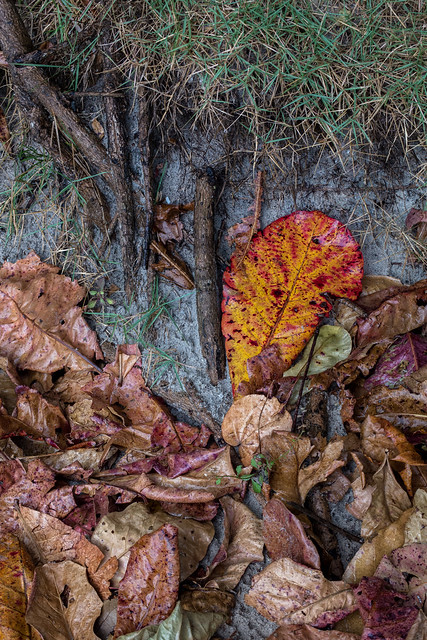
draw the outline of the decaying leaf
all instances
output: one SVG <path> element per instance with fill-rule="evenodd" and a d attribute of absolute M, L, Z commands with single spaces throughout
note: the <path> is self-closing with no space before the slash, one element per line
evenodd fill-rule
<path fill-rule="evenodd" d="M 151 625 L 139 631 L 122 636 L 116 640 L 205 640 L 209 640 L 225 619 L 224 615 L 214 612 L 202 613 L 183 610 L 179 601 L 172 614 L 165 620 L 158 625 Z"/>
<path fill-rule="evenodd" d="M 235 588 L 249 564 L 256 561 L 263 562 L 263 552 L 264 542 L 262 534 L 262 523 L 252 512 L 249 508 L 240 502 L 235 501 L 230 496 L 225 496 L 220 501 L 225 514 L 227 532 L 226 533 L 227 540 L 226 557 L 221 563 L 217 565 L 209 577 L 208 585 L 225 590 L 230 590 Z"/>
<path fill-rule="evenodd" d="M 143 536 L 132 546 L 128 563 L 125 574 L 119 585 L 118 596 L 117 621 L 115 629 L 115 637 L 138 630 L 151 624 L 158 624 L 170 616 L 177 601 L 179 582 L 178 529 L 170 524 L 166 524 L 152 533 Z"/>
<path fill-rule="evenodd" d="M 288 510 L 280 500 L 274 498 L 268 502 L 263 511 L 263 534 L 267 550 L 269 555 L 272 560 L 277 560 L 283 557 L 287 557 L 298 563 L 320 570 L 320 559 L 316 548 L 308 537 L 300 520 Z"/>
<path fill-rule="evenodd" d="M 352 342 L 350 334 L 342 327 L 331 325 L 324 325 L 320 328 L 308 370 L 308 375 L 315 375 L 323 372 L 334 366 L 339 362 L 347 359 L 351 352 L 352 348 Z M 283 373 L 283 377 L 301 376 L 305 371 L 310 354 L 312 345 L 314 338 L 311 338 L 297 363 L 289 369 Z"/>
<path fill-rule="evenodd" d="M 410 517 L 415 511 L 411 508 L 402 514 L 400 518 L 387 527 L 379 531 L 372 541 L 366 541 L 352 559 L 346 569 L 343 576 L 343 580 L 350 584 L 358 584 L 363 576 L 373 576 L 383 556 L 388 554 L 395 549 L 402 546 L 405 541 L 405 527 Z"/>
<path fill-rule="evenodd" d="M 397 295 L 386 300 L 365 319 L 359 322 L 357 341 L 359 347 L 390 338 L 400 334 L 404 334 L 421 326 L 427 322 L 427 280 L 423 280 L 409 287 Z"/>
<path fill-rule="evenodd" d="M 173 525 L 178 530 L 179 556 L 181 572 L 181 580 L 189 577 L 197 568 L 199 562 L 203 558 L 214 535 L 213 525 L 209 522 L 198 522 L 189 518 L 177 518 L 157 509 L 151 512 L 147 506 L 141 503 L 132 503 L 124 511 L 111 513 L 103 517 L 97 526 L 90 540 L 101 549 L 106 558 L 117 557 L 119 562 L 119 568 L 112 582 L 112 586 L 117 586 L 124 575 L 129 559 L 130 549 L 142 536 L 151 532 L 166 524 Z"/>
<path fill-rule="evenodd" d="M 0 140 L 6 152 L 9 153 L 11 152 L 11 136 L 6 117 L 4 111 L 0 106 Z"/>
<path fill-rule="evenodd" d="M 345 460 L 339 460 L 344 448 L 344 442 L 341 440 L 332 440 L 327 445 L 324 450 L 319 453 L 319 457 L 317 461 L 307 466 L 300 469 L 298 475 L 298 485 L 302 503 L 303 503 L 308 493 L 315 485 L 325 481 L 328 477 L 338 469 L 344 466 Z"/>
<path fill-rule="evenodd" d="M 88 368 L 88 360 L 102 358 L 102 354 L 95 334 L 82 318 L 82 308 L 76 306 L 84 297 L 85 291 L 77 282 L 58 274 L 59 268 L 41 262 L 36 253 L 30 253 L 26 258 L 13 264 L 5 262 L 0 270 L 0 301 L 2 308 L 2 317 L 0 325 L 0 355 L 6 357 L 17 368 L 51 373 L 66 367 L 73 369 Z"/>
<path fill-rule="evenodd" d="M 300 502 L 301 499 L 298 486 L 298 478 L 300 467 L 309 454 L 312 448 L 309 438 L 305 438 L 297 437 L 296 434 L 286 431 L 275 431 L 263 440 L 263 452 L 270 460 L 274 460 L 274 464 L 270 478 L 271 489 L 278 493 L 278 497 L 286 502 Z"/>
<path fill-rule="evenodd" d="M 388 556 L 384 556 L 375 572 L 375 576 L 385 580 L 394 589 L 410 596 L 413 603 L 419 608 L 425 610 L 426 606 L 427 586 L 427 545 L 422 543 L 413 543 L 397 549 L 391 552 Z"/>
<path fill-rule="evenodd" d="M 33 565 L 31 559 L 17 537 L 10 535 L 3 535 L 0 541 L 0 639 L 5 640 L 39 640 L 40 636 L 29 627 L 25 619 L 27 601 L 33 576 Z"/>
<path fill-rule="evenodd" d="M 224 274 L 223 318 L 222 324 L 234 393 L 246 394 L 283 374 L 310 339 L 319 321 L 319 316 L 329 312 L 331 305 L 324 298 L 325 293 L 355 299 L 361 290 L 363 259 L 358 245 L 342 224 L 318 211 L 310 212 L 297 212 L 275 221 L 255 236 L 241 265 L 237 268 L 238 261 L 232 256 L 230 268 Z"/>
<path fill-rule="evenodd" d="M 85 568 L 71 561 L 45 564 L 36 569 L 26 617 L 28 623 L 35 627 L 41 634 L 45 640 L 93 640 L 93 624 L 101 612 L 102 602 L 87 579 Z"/>
<path fill-rule="evenodd" d="M 68 422 L 59 407 L 49 402 L 38 392 L 25 386 L 16 387 L 17 398 L 15 412 L 17 418 L 38 432 L 42 437 L 57 441 L 57 431 L 65 433 L 68 428 Z"/>
<path fill-rule="evenodd" d="M 421 336 L 413 333 L 407 333 L 402 336 L 399 336 L 396 340 L 385 352 L 379 359 L 374 372 L 365 382 L 365 388 L 370 389 L 378 385 L 384 385 L 391 388 L 395 388 L 402 384 L 405 378 L 427 364 L 427 340 Z"/>
<path fill-rule="evenodd" d="M 414 495 L 413 502 L 414 511 L 410 516 L 406 523 L 405 530 L 405 537 L 404 544 L 407 545 L 415 542 L 418 543 L 427 543 L 427 492 L 419 488 Z"/>
<path fill-rule="evenodd" d="M 266 640 L 360 640 L 360 636 L 355 634 L 338 631 L 326 631 L 318 629 L 308 625 L 285 625 L 280 627 L 271 635 Z"/>
<path fill-rule="evenodd" d="M 377 462 L 381 463 L 384 459 L 385 453 L 387 451 L 391 460 L 401 462 L 412 465 L 422 465 L 423 461 L 412 444 L 410 444 L 404 434 L 387 420 L 379 416 L 368 415 L 361 426 L 362 446 L 362 451 L 371 458 Z"/>
<path fill-rule="evenodd" d="M 185 289 L 194 289 L 195 283 L 187 265 L 182 258 L 168 250 L 167 247 L 160 242 L 153 241 L 149 244 L 151 249 L 160 256 L 160 259 L 156 262 L 152 264 L 152 268 L 160 274 L 164 278 L 172 282 L 178 286 Z"/>
<path fill-rule="evenodd" d="M 321 628 L 338 621 L 357 608 L 352 590 L 346 583 L 339 581 L 333 582 L 329 581 L 323 576 L 322 572 L 297 563 L 288 558 L 283 558 L 273 562 L 253 578 L 251 589 L 245 597 L 245 602 L 254 608 L 265 617 L 279 624 L 311 624 Z"/>
<path fill-rule="evenodd" d="M 292 418 L 287 411 L 281 412 L 283 405 L 275 398 L 268 399 L 259 395 L 252 394 L 238 399 L 232 405 L 224 418 L 222 425 L 222 436 L 227 443 L 234 446 L 240 445 L 239 454 L 244 466 L 249 466 L 255 453 L 260 450 L 262 439 L 276 430 L 281 429 L 290 432 L 292 425 Z"/>
<path fill-rule="evenodd" d="M 182 241 L 183 237 L 183 225 L 179 218 L 183 213 L 194 210 L 194 202 L 183 205 L 179 205 L 163 203 L 157 204 L 154 208 L 154 230 L 158 237 L 159 241 L 165 245 L 170 242 L 178 243 Z"/>

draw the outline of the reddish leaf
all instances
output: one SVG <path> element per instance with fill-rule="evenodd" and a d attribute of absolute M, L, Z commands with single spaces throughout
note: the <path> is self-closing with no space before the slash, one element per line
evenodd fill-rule
<path fill-rule="evenodd" d="M 277 560 L 283 557 L 288 557 L 297 562 L 316 569 L 320 569 L 320 558 L 315 546 L 309 539 L 306 534 L 303 526 L 299 519 L 289 511 L 281 501 L 277 499 L 273 499 L 268 502 L 263 511 L 263 534 L 268 553 L 272 560 Z"/>
<path fill-rule="evenodd" d="M 31 253 L 24 259 L 18 261 L 14 264 L 5 262 L 0 270 L 0 300 L 2 311 L 0 326 L 0 355 L 7 357 L 15 367 L 48 373 L 56 372 L 66 366 L 73 369 L 88 368 L 88 358 L 103 358 L 95 334 L 82 318 L 82 308 L 74 306 L 84 298 L 85 290 L 69 278 L 58 274 L 59 268 L 41 262 L 36 253 Z"/>
<path fill-rule="evenodd" d="M 50 403 L 38 392 L 25 386 L 16 387 L 17 399 L 15 414 L 17 418 L 37 431 L 45 438 L 55 441 L 57 440 L 57 431 L 64 433 L 69 429 L 68 423 L 59 407 Z"/>
<path fill-rule="evenodd" d="M 295 213 L 275 221 L 253 239 L 246 257 L 237 269 L 238 260 L 233 256 L 224 277 L 223 319 L 222 323 L 234 393 L 247 393 L 260 387 L 274 377 L 279 377 L 292 363 L 311 337 L 319 321 L 319 316 L 329 312 L 331 305 L 324 297 L 325 293 L 356 299 L 361 289 L 363 260 L 359 247 L 349 232 L 342 224 L 318 211 L 304 212 Z"/>
<path fill-rule="evenodd" d="M 179 577 L 178 532 L 177 528 L 167 523 L 153 533 L 142 536 L 132 548 L 125 575 L 119 586 L 118 597 L 117 623 L 115 629 L 115 638 L 133 631 L 141 629 L 151 624 L 158 624 L 172 613 L 178 597 Z"/>
<path fill-rule="evenodd" d="M 202 522 L 211 520 L 216 516 L 218 509 L 218 504 L 214 502 L 195 504 L 178 503 L 166 502 L 161 502 L 160 505 L 165 512 L 169 514 L 178 517 L 191 518 Z"/>
<path fill-rule="evenodd" d="M 378 385 L 384 385 L 391 388 L 399 387 L 406 377 L 427 364 L 427 339 L 412 333 L 406 333 L 405 335 L 399 336 L 396 340 L 379 359 L 374 372 L 365 382 L 365 388 L 369 390 Z"/>
<path fill-rule="evenodd" d="M 328 631 L 320 630 L 308 625 L 285 625 L 280 627 L 271 635 L 266 640 L 360 640 L 360 636 L 352 633 L 348 633 L 340 631 Z"/>
<path fill-rule="evenodd" d="M 418 608 L 412 604 L 411 599 L 405 594 L 394 590 L 382 579 L 375 577 L 364 577 L 354 591 L 359 606 L 359 610 L 365 625 L 362 640 L 405 640 L 418 615 Z"/>

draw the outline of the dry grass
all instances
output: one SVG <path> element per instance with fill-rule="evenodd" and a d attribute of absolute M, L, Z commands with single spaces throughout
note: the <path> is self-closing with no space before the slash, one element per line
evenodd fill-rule
<path fill-rule="evenodd" d="M 50 67 L 53 74 L 69 74 L 69 88 L 81 89 L 95 60 L 103 26 L 111 30 L 111 38 L 116 50 L 116 62 L 124 77 L 151 95 L 159 120 L 179 112 L 194 121 L 217 132 L 238 126 L 255 137 L 257 147 L 263 147 L 270 153 L 290 146 L 297 148 L 310 144 L 327 144 L 336 150 L 353 144 L 372 145 L 385 135 L 390 143 L 398 139 L 405 150 L 426 140 L 426 121 L 425 16 L 418 0 L 361 0 L 357 2 L 302 0 L 213 0 L 112 0 L 108 3 L 91 0 L 84 4 L 77 0 L 33 0 L 22 4 L 37 43 L 48 40 L 68 44 L 68 56 Z"/>

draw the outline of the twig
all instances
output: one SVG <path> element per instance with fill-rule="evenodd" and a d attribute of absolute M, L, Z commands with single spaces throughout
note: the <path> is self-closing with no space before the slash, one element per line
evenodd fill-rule
<path fill-rule="evenodd" d="M 221 329 L 221 321 L 218 288 L 214 233 L 214 219 L 213 202 L 215 187 L 212 176 L 202 172 L 196 181 L 194 212 L 194 237 L 196 298 L 199 336 L 202 353 L 207 363 L 209 376 L 212 384 L 217 385 L 219 379 L 223 378 L 225 374 L 225 352 Z"/>
<path fill-rule="evenodd" d="M 248 237 L 247 242 L 240 258 L 236 266 L 236 270 L 241 266 L 249 248 L 252 239 L 258 227 L 261 210 L 262 202 L 263 184 L 265 176 L 265 171 L 258 171 L 257 176 L 255 180 L 255 196 L 254 203 L 252 207 L 254 212 L 252 225 Z"/>
<path fill-rule="evenodd" d="M 364 543 L 364 538 L 348 531 L 317 515 L 308 509 L 302 506 L 297 503 L 291 501 L 286 503 L 289 507 L 306 515 L 311 519 L 323 525 L 331 530 L 344 536 L 351 540 L 360 544 Z"/>
<path fill-rule="evenodd" d="M 299 393 L 298 399 L 293 418 L 292 431 L 295 431 L 298 415 L 300 405 L 304 389 L 305 382 L 308 374 L 309 369 L 314 353 L 316 343 L 318 335 L 320 330 L 321 322 L 319 322 L 313 335 L 313 340 L 308 359 L 304 372 Z"/>
<path fill-rule="evenodd" d="M 183 279 L 183 283 L 177 281 L 177 284 L 181 286 L 185 284 L 185 288 L 190 289 L 194 289 L 195 285 L 190 273 L 186 269 L 185 263 L 181 260 L 177 259 L 173 256 L 169 254 L 164 244 L 153 240 L 150 244 L 150 248 L 161 256 L 170 267 L 178 273 L 176 274 Z M 157 265 L 153 265 L 154 269 Z M 159 269 L 161 275 L 161 270 Z"/>
<path fill-rule="evenodd" d="M 153 224 L 154 210 L 154 205 L 152 191 L 151 171 L 150 166 L 149 123 L 149 111 L 147 99 L 145 95 L 140 95 L 138 103 L 139 109 L 139 142 L 140 156 L 142 167 L 144 191 L 144 205 L 143 218 L 140 222 L 142 241 L 141 254 L 138 261 L 140 265 L 142 263 L 148 270 L 149 262 L 149 249 Z"/>

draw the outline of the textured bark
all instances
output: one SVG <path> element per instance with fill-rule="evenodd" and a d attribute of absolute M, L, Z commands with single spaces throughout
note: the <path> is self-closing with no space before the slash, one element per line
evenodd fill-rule
<path fill-rule="evenodd" d="M 225 376 L 225 352 L 221 329 L 221 319 L 217 275 L 214 235 L 214 213 L 213 209 L 215 188 L 210 175 L 204 173 L 197 178 L 196 185 L 194 213 L 195 280 L 197 297 L 197 312 L 200 342 L 203 355 L 207 362 L 209 377 L 214 386 Z"/>

